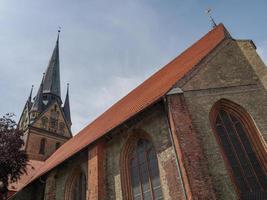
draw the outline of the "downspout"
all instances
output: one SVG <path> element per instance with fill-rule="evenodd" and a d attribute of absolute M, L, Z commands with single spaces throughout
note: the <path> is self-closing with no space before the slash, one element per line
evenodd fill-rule
<path fill-rule="evenodd" d="M 164 96 L 163 97 L 164 105 L 164 109 L 166 116 L 168 124 L 168 131 L 170 136 L 173 149 L 175 153 L 175 162 L 177 167 L 178 175 L 181 181 L 182 186 L 182 190 L 184 195 L 185 200 L 188 200 L 188 196 L 186 192 L 185 185 L 183 178 L 183 176 L 180 164 L 178 159 L 178 155 L 177 151 L 175 147 L 174 140 L 172 133 L 170 120 L 169 117 L 169 109 L 167 97 L 169 95 L 183 93 L 183 91 L 179 88 L 175 88 L 175 91 L 172 90 Z"/>

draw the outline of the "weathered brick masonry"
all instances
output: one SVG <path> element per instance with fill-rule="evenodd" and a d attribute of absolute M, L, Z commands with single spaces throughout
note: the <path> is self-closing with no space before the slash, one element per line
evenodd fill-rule
<path fill-rule="evenodd" d="M 180 158 L 180 165 L 185 169 L 184 172 L 183 177 L 187 183 L 188 190 L 187 188 L 188 199 L 215 199 L 215 195 L 208 170 L 207 162 L 202 150 L 200 141 L 196 132 L 192 124 L 191 118 L 188 111 L 183 94 L 172 94 L 167 97 L 169 111 L 170 115 L 170 119 L 174 125 L 173 134 L 174 140 L 177 141 L 175 147 Z"/>
<path fill-rule="evenodd" d="M 90 148 L 88 150 L 88 188 L 89 196 L 88 194 L 90 200 L 105 199 L 106 199 L 105 190 L 105 168 L 104 170 L 105 162 L 105 154 L 104 143 L 102 142 L 98 142 L 98 143 L 94 145 Z"/>
<path fill-rule="evenodd" d="M 122 153 L 124 151 L 126 143 L 133 141 L 133 136 L 137 137 L 137 139 L 139 135 L 146 135 L 150 137 L 156 149 L 158 157 L 160 175 L 161 179 L 161 183 L 163 188 L 164 197 L 167 199 L 182 199 L 184 195 L 181 187 L 181 183 L 179 177 L 177 167 L 175 160 L 176 159 L 174 149 L 172 146 L 168 128 L 168 124 L 166 114 L 164 111 L 164 107 L 162 103 L 158 103 L 150 108 L 150 109 L 132 119 L 133 122 L 129 121 L 129 122 L 125 124 L 123 129 L 114 130 L 111 139 L 107 142 L 106 147 L 106 171 L 107 175 L 106 178 L 107 195 L 107 199 L 127 199 L 123 197 L 123 188 L 124 184 L 122 181 L 122 166 L 120 166 Z"/>

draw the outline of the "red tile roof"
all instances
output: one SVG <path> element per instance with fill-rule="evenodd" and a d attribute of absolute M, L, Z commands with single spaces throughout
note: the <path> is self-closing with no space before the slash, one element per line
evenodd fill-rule
<path fill-rule="evenodd" d="M 227 34 L 224 26 L 221 24 L 208 33 L 202 38 L 172 61 L 149 78 L 123 98 L 112 106 L 95 120 L 62 146 L 50 157 L 46 160 L 44 164 L 31 180 L 32 181 L 44 174 L 67 159 L 104 135 L 114 128 L 144 109 L 158 100 L 166 94 L 178 80 L 183 77 L 218 45 L 225 39 Z"/>
<path fill-rule="evenodd" d="M 36 172 L 44 163 L 43 161 L 31 160 L 29 160 L 29 161 L 26 168 L 26 173 L 22 175 L 18 181 L 13 183 L 9 184 L 8 189 L 10 191 L 19 191 L 23 186 L 29 182 L 29 181 L 33 176 Z"/>

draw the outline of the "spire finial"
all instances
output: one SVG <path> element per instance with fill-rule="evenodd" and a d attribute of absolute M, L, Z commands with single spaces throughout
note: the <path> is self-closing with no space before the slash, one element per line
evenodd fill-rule
<path fill-rule="evenodd" d="M 59 41 L 59 37 L 61 30 L 61 26 L 58 26 L 58 31 L 57 40 L 57 44 Z"/>
<path fill-rule="evenodd" d="M 69 89 L 69 85 L 71 84 L 67 83 L 67 94 L 66 94 L 68 97 Z"/>
<path fill-rule="evenodd" d="M 215 28 L 217 25 L 211 14 L 212 9 L 210 8 L 209 8 L 205 10 L 206 15 L 208 16 L 212 24 L 212 28 Z"/>

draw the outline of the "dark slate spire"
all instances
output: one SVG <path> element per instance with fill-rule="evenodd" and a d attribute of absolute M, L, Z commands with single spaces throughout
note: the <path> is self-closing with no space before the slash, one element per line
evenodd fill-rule
<path fill-rule="evenodd" d="M 44 73 L 41 84 L 40 85 L 39 89 L 35 98 L 32 106 L 31 111 L 40 112 L 42 112 L 44 106 L 43 103 L 43 86 L 45 74 Z"/>
<path fill-rule="evenodd" d="M 32 98 L 32 94 L 34 85 L 32 85 L 29 97 L 28 98 L 28 102 L 31 102 Z"/>
<path fill-rule="evenodd" d="M 70 110 L 69 95 L 69 84 L 67 84 L 67 91 L 65 100 L 63 109 L 64 113 L 65 116 L 67 121 L 71 124 L 71 117 Z"/>
<path fill-rule="evenodd" d="M 60 98 L 61 97 L 60 84 L 60 72 L 59 53 L 59 38 L 60 30 L 58 30 L 58 34 L 56 44 L 51 57 L 45 74 L 43 86 L 43 93 L 49 93 L 53 95 L 55 95 Z"/>

